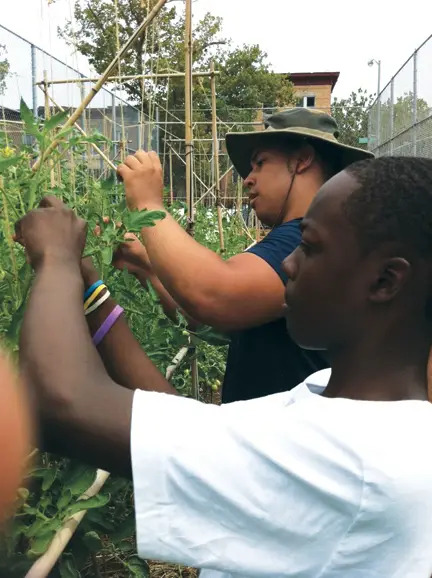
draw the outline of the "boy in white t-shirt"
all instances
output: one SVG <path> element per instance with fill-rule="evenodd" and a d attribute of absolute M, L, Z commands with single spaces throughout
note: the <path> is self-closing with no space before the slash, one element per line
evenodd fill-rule
<path fill-rule="evenodd" d="M 85 240 L 85 224 L 54 200 L 45 200 L 43 209 L 30 213 L 17 226 L 17 238 L 23 244 L 37 273 L 22 329 L 21 360 L 38 405 L 47 449 L 80 458 L 114 473 L 133 474 L 139 555 L 201 567 L 203 577 L 390 578 L 429 578 L 432 572 L 432 407 L 427 400 L 426 368 L 431 337 L 432 245 L 432 160 L 409 158 L 385 158 L 355 164 L 325 183 L 304 220 L 302 245 L 285 260 L 287 323 L 292 337 L 304 348 L 327 350 L 333 368 L 314 375 L 290 392 L 219 407 L 176 396 L 133 339 L 123 319 L 119 318 L 101 342 L 106 359 L 111 355 L 123 360 L 124 372 L 108 377 L 93 345 L 82 313 L 83 283 L 79 264 Z"/>

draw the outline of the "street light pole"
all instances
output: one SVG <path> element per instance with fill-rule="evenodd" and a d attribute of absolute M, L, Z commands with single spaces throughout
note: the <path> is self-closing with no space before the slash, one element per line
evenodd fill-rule
<path fill-rule="evenodd" d="M 380 98 L 381 86 L 381 60 L 371 59 L 368 63 L 369 66 L 376 64 L 378 68 L 377 91 L 377 127 L 376 132 L 377 146 L 379 146 L 381 138 L 380 122 L 381 122 L 380 114 L 381 102 Z"/>

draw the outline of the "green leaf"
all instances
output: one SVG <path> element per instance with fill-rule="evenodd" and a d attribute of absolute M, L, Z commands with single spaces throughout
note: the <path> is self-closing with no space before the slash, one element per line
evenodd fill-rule
<path fill-rule="evenodd" d="M 155 225 L 158 220 L 163 220 L 166 216 L 166 211 L 151 211 L 143 210 L 141 211 L 133 211 L 126 213 L 125 226 L 129 232 L 138 233 L 145 227 L 151 227 Z"/>
<path fill-rule="evenodd" d="M 71 475 L 65 482 L 65 488 L 69 489 L 73 496 L 79 496 L 83 494 L 93 483 L 95 479 L 96 473 L 95 469 L 80 464 L 72 469 Z"/>
<path fill-rule="evenodd" d="M 113 257 L 113 248 L 110 246 L 106 246 L 102 248 L 101 252 L 102 256 L 102 260 L 105 265 L 111 265 Z"/>
<path fill-rule="evenodd" d="M 44 126 L 44 131 L 47 132 L 51 131 L 59 125 L 63 123 L 69 115 L 68 111 L 60 111 L 52 116 L 52 117 L 45 121 Z"/>
<path fill-rule="evenodd" d="M 20 111 L 21 119 L 24 123 L 25 127 L 25 131 L 36 138 L 36 139 L 40 140 L 42 136 L 38 129 L 35 119 L 32 112 L 28 107 L 23 99 L 21 99 L 20 106 Z"/>
<path fill-rule="evenodd" d="M 42 519 L 38 518 L 34 523 L 29 526 L 25 533 L 26 537 L 30 538 L 34 538 L 36 536 L 40 533 L 40 531 L 46 523 L 46 521 Z"/>
<path fill-rule="evenodd" d="M 0 173 L 4 172 L 9 167 L 18 165 L 19 161 L 22 160 L 20 156 L 16 155 L 11 157 L 5 158 L 1 158 L 0 161 Z"/>
<path fill-rule="evenodd" d="M 102 547 L 102 544 L 100 536 L 94 531 L 89 531 L 82 536 L 82 539 L 84 543 L 87 547 L 90 552 L 95 552 L 99 551 Z"/>
<path fill-rule="evenodd" d="M 85 511 L 89 509 L 98 508 L 105 506 L 110 500 L 109 496 L 101 494 L 99 494 L 86 500 L 78 500 L 76 503 L 71 505 L 68 509 L 68 514 L 71 515 L 81 511 Z"/>
<path fill-rule="evenodd" d="M 26 300 L 24 299 L 21 304 L 12 316 L 10 324 L 6 333 L 6 337 L 14 343 L 18 343 L 19 332 L 23 318 L 26 305 Z"/>
<path fill-rule="evenodd" d="M 28 193 L 27 202 L 27 211 L 33 210 L 35 208 L 36 200 L 36 195 L 39 185 L 38 179 L 34 175 L 32 179 L 31 179 Z"/>
<path fill-rule="evenodd" d="M 41 533 L 34 538 L 31 542 L 31 546 L 29 554 L 36 555 L 42 555 L 46 551 L 50 544 L 55 534 L 55 530 L 50 529 Z"/>
<path fill-rule="evenodd" d="M 94 510 L 89 510 L 87 516 L 87 520 L 91 525 L 95 525 L 99 527 L 104 530 L 104 533 L 112 533 L 114 530 L 114 526 L 111 521 L 107 519 L 105 512 L 100 511 L 96 509 Z"/>
<path fill-rule="evenodd" d="M 135 514 L 133 513 L 122 522 L 115 532 L 111 537 L 112 543 L 116 544 L 121 541 L 134 535 L 136 529 Z"/>
<path fill-rule="evenodd" d="M 111 176 L 104 180 L 100 182 L 101 190 L 104 191 L 111 191 L 113 187 L 114 187 L 116 183 L 115 177 L 116 176 L 112 175 Z"/>
<path fill-rule="evenodd" d="M 149 567 L 146 561 L 139 558 L 139 557 L 135 555 L 128 559 L 127 563 L 128 569 L 132 572 L 132 576 L 136 578 L 147 578 L 150 576 L 150 572 Z"/>
<path fill-rule="evenodd" d="M 57 473 L 57 469 L 53 467 L 51 467 L 45 471 L 45 474 L 44 479 L 42 485 L 42 491 L 46 491 L 50 489 L 56 477 Z"/>
<path fill-rule="evenodd" d="M 57 507 L 60 511 L 65 509 L 70 503 L 72 499 L 72 495 L 71 491 L 67 489 L 63 489 L 62 493 L 60 497 L 57 502 Z"/>
<path fill-rule="evenodd" d="M 209 326 L 202 326 L 196 332 L 189 331 L 194 337 L 211 345 L 217 346 L 221 346 L 228 345 L 231 340 L 229 336 L 217 331 L 213 328 Z"/>
<path fill-rule="evenodd" d="M 62 556 L 58 567 L 61 578 L 80 578 L 80 573 L 77 568 L 73 556 L 69 553 L 67 553 Z"/>
<path fill-rule="evenodd" d="M 133 551 L 134 555 L 136 551 L 136 548 L 132 542 L 128 541 L 123 541 L 117 546 L 120 551 L 124 554 L 128 554 L 127 553 L 131 554 Z"/>

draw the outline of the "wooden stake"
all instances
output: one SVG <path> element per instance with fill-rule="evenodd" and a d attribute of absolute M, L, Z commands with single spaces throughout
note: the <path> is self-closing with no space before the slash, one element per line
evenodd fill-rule
<path fill-rule="evenodd" d="M 87 512 L 88 511 L 82 511 L 75 514 L 65 522 L 63 526 L 58 530 L 47 550 L 32 566 L 25 576 L 25 578 L 46 578 L 53 568 Z M 91 486 L 79 499 L 87 499 L 98 494 L 110 475 L 109 473 L 103 470 L 97 470 L 95 480 Z M 188 352 L 188 348 L 183 346 L 173 359 L 166 372 L 166 379 L 170 380 L 178 367 Z"/>
<path fill-rule="evenodd" d="M 219 232 L 220 250 L 222 254 L 225 251 L 223 225 L 222 218 L 222 211 L 220 195 L 220 181 L 219 158 L 219 144 L 217 128 L 217 113 L 216 90 L 216 81 L 214 73 L 215 72 L 214 61 L 211 64 L 211 93 L 212 115 L 212 127 L 213 149 L 213 169 L 214 179 L 215 201 L 217 209 L 218 227 Z"/>
<path fill-rule="evenodd" d="M 58 530 L 46 552 L 32 566 L 25 576 L 25 578 L 46 578 L 50 573 L 54 566 L 75 532 L 75 531 L 88 511 L 81 511 L 76 513 L 68 519 L 62 527 Z M 96 478 L 92 485 L 79 499 L 88 499 L 98 494 L 108 478 L 110 474 L 102 470 L 97 470 Z"/>
<path fill-rule="evenodd" d="M 115 171 L 118 169 L 116 167 L 109 158 L 96 144 L 92 143 L 91 145 L 93 148 L 110 167 Z M 55 102 L 53 98 L 49 94 L 49 99 L 56 108 L 61 111 L 64 111 L 63 107 Z M 86 133 L 78 123 L 74 123 L 74 127 L 85 137 L 88 135 Z"/>
<path fill-rule="evenodd" d="M 45 69 L 43 73 L 44 77 L 44 86 L 43 84 L 44 98 L 45 121 L 49 120 L 50 116 L 49 92 L 48 89 L 48 75 Z M 50 175 L 50 184 L 51 188 L 55 188 L 56 184 L 53 159 L 51 158 L 49 159 Z"/>
<path fill-rule="evenodd" d="M 173 181 L 173 177 L 172 156 L 172 150 L 170 147 L 169 152 L 169 177 L 170 197 L 170 202 L 171 206 L 172 206 L 174 202 Z"/>
<path fill-rule="evenodd" d="M 105 71 L 87 95 L 79 106 L 66 122 L 64 128 L 72 127 L 80 117 L 85 109 L 104 85 L 111 72 L 115 69 L 120 58 L 133 46 L 140 35 L 151 23 L 166 3 L 168 0 L 159 0 L 158 2 L 145 19 L 116 55 Z M 58 139 L 55 139 L 47 149 L 44 156 L 46 159 L 56 149 L 60 142 Z M 42 161 L 40 156 L 33 166 L 33 172 L 38 170 Z"/>
<path fill-rule="evenodd" d="M 194 220 L 192 171 L 193 141 L 192 116 L 192 80 L 191 76 L 192 72 L 192 0 L 186 0 L 185 29 L 184 49 L 185 51 L 185 149 L 186 171 L 186 195 L 189 232 L 193 232 L 193 226 Z"/>
<path fill-rule="evenodd" d="M 172 73 L 157 72 L 157 73 L 133 75 L 113 76 L 108 77 L 105 82 L 121 82 L 131 80 L 139 80 L 163 78 L 185 78 L 185 72 L 170 72 Z M 83 77 L 72 79 L 62 79 L 52 80 L 47 83 L 50 85 L 95 82 L 99 79 L 96 77 L 91 77 L 87 78 Z M 196 71 L 192 73 L 192 77 L 197 78 L 210 76 L 210 71 Z M 219 75 L 220 71 L 216 71 L 214 75 Z M 40 82 L 36 85 L 43 85 L 45 82 Z M 256 123 L 261 125 L 263 123 Z"/>

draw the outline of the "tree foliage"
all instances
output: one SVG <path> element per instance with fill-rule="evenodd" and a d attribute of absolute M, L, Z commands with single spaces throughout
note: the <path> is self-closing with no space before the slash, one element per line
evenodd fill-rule
<path fill-rule="evenodd" d="M 212 59 L 221 73 L 218 79 L 218 95 L 227 107 L 257 107 L 263 104 L 271 106 L 288 104 L 293 101 L 292 85 L 286 77 L 271 72 L 266 56 L 257 45 L 232 48 L 229 41 L 223 36 L 223 20 L 208 13 L 193 27 L 193 65 L 195 70 L 207 70 Z M 75 4 L 74 25 L 70 21 L 58 34 L 87 58 L 99 74 L 104 70 L 115 55 L 117 44 L 123 45 L 155 4 L 155 0 L 118 0 L 118 10 L 116 14 L 112 0 L 86 0 Z M 185 60 L 184 45 L 184 14 L 178 12 L 175 7 L 164 7 L 149 29 L 140 36 L 135 45 L 121 64 L 121 75 L 127 75 L 172 71 L 183 72 Z M 129 82 L 123 87 L 138 104 L 144 98 L 144 106 L 149 94 L 156 94 L 162 103 L 174 108 L 182 108 L 184 100 L 183 79 L 171 79 L 169 84 L 170 94 L 166 94 L 168 81 L 152 82 Z M 206 96 L 202 88 L 209 88 L 209 82 L 195 82 L 194 103 L 196 107 L 206 104 Z"/>
<path fill-rule="evenodd" d="M 256 45 L 233 47 L 229 39 L 223 36 L 223 20 L 207 12 L 198 23 L 194 23 L 193 38 L 193 70 L 209 70 L 212 60 L 219 74 L 216 80 L 218 117 L 228 124 L 219 126 L 219 138 L 223 138 L 228 126 L 235 127 L 236 122 L 254 122 L 258 113 L 254 109 L 263 106 L 283 106 L 294 102 L 293 87 L 286 75 L 279 75 L 272 72 L 265 53 Z M 75 3 L 74 22 L 68 22 L 58 34 L 86 57 L 98 73 L 102 73 L 114 57 L 118 46 L 125 43 L 155 4 L 157 0 L 117 0 L 117 12 L 113 0 L 82 0 Z M 134 75 L 162 72 L 185 72 L 184 13 L 169 3 L 161 11 L 147 30 L 137 40 L 134 46 L 121 62 L 115 74 Z M 160 149 L 167 150 L 166 142 L 172 138 L 177 138 L 176 146 L 183 155 L 182 145 L 184 134 L 184 77 L 176 77 L 168 79 L 128 81 L 122 85 L 132 103 L 154 118 L 155 104 L 159 107 L 160 119 L 165 126 L 160 132 Z M 194 127 L 194 136 L 200 155 L 195 156 L 195 169 L 208 184 L 211 179 L 211 104 L 210 79 L 206 77 L 194 77 L 193 92 L 194 121 L 202 122 Z M 174 155 L 173 170 L 176 191 L 184 187 L 184 164 Z M 251 125 L 244 124 L 237 128 L 251 129 Z"/>
<path fill-rule="evenodd" d="M 359 147 L 366 146 L 359 144 L 359 139 L 368 136 L 368 111 L 375 99 L 375 95 L 369 94 L 366 90 L 360 88 L 355 92 L 354 90 L 348 98 L 339 99 L 335 98 L 331 106 L 331 113 L 338 123 L 341 142 L 348 145 Z"/>
<path fill-rule="evenodd" d="M 6 47 L 0 44 L 0 95 L 4 94 L 6 86 L 6 79 L 10 69 L 10 65 L 8 60 L 6 56 Z"/>

